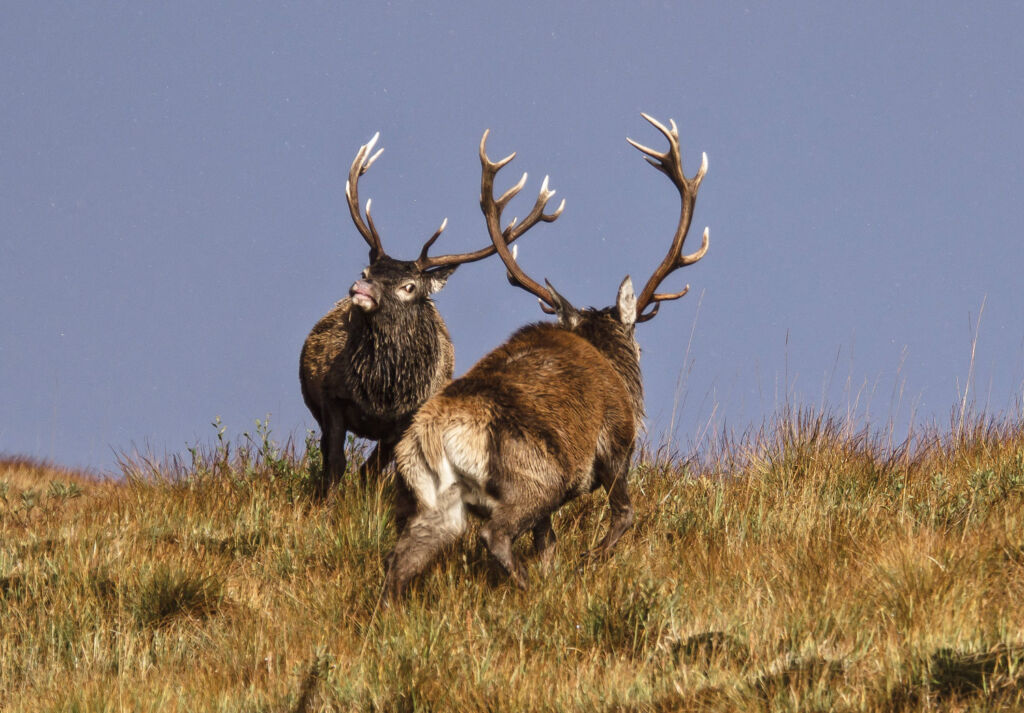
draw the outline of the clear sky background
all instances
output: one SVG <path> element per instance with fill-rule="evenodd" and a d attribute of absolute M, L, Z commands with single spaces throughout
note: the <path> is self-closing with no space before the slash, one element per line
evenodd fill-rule
<path fill-rule="evenodd" d="M 528 211 L 544 174 L 568 205 L 557 223 L 538 226 L 521 241 L 520 260 L 531 276 L 548 279 L 577 305 L 610 305 L 624 273 L 642 284 L 666 251 L 679 212 L 675 189 L 625 142 L 626 135 L 659 149 L 665 141 L 638 113 L 678 121 L 688 174 L 707 151 L 711 167 L 700 194 L 689 251 L 709 224 L 712 244 L 705 260 L 670 277 L 666 290 L 692 284 L 691 293 L 639 328 L 652 442 L 693 448 L 705 433 L 756 425 L 785 401 L 818 405 L 905 433 L 910 423 L 947 422 L 967 383 L 979 314 L 972 397 L 990 413 L 1017 412 L 1024 378 L 1024 301 L 1018 281 L 1024 253 L 1024 45 L 1022 4 L 551 2 L 182 2 L 7 3 L 0 31 L 0 451 L 112 472 L 117 452 L 183 453 L 188 445 L 212 440 L 217 415 L 233 437 L 267 414 L 279 440 L 316 425 L 301 401 L 297 372 L 299 349 L 311 326 L 356 280 L 368 252 L 347 215 L 343 192 L 347 168 L 360 144 L 379 130 L 386 151 L 361 183 L 389 254 L 411 260 L 445 215 L 450 224 L 434 251 L 474 250 L 488 240 L 479 208 L 478 141 L 489 126 L 491 157 L 519 151 L 501 187 L 530 172 L 529 184 L 508 215 Z M 543 318 L 532 296 L 507 285 L 500 260 L 461 266 L 437 300 L 457 346 L 457 375 L 526 321 Z"/>

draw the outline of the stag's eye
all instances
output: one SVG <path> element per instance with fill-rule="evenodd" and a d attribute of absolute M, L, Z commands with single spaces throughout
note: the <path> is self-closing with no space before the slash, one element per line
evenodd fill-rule
<path fill-rule="evenodd" d="M 401 288 L 409 294 L 415 293 L 415 283 L 408 283 Z"/>
<path fill-rule="evenodd" d="M 369 274 L 369 269 L 367 268 L 361 272 L 361 276 L 363 280 L 364 279 L 368 278 Z"/>

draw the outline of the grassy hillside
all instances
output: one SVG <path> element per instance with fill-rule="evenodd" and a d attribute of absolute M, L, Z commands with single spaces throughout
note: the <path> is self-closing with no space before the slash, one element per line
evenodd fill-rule
<path fill-rule="evenodd" d="M 957 435 L 937 432 L 893 449 L 866 432 L 849 433 L 828 417 L 805 413 L 780 418 L 754 434 L 721 439 L 698 463 L 641 456 L 631 475 L 638 520 L 608 562 L 583 562 L 582 555 L 602 535 L 608 509 L 602 491 L 566 506 L 556 518 L 557 551 L 549 571 L 532 561 L 530 591 L 518 591 L 493 571 L 471 535 L 416 584 L 408 601 L 398 608 L 377 608 L 384 558 L 395 538 L 389 519 L 390 484 L 348 485 L 324 505 L 306 495 L 309 470 L 318 467 L 316 449 L 275 446 L 262 423 L 256 435 L 191 452 L 184 462 L 158 464 L 125 459 L 125 481 L 108 484 L 24 461 L 0 461 L 0 708 L 15 711 L 252 711 L 327 710 L 577 711 L 770 710 L 846 711 L 1017 710 L 1024 706 L 1024 423 L 980 420 Z"/>

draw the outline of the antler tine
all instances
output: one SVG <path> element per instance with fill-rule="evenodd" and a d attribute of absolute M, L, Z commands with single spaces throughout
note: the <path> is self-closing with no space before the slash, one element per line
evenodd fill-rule
<path fill-rule="evenodd" d="M 498 171 L 507 164 L 516 156 L 514 152 L 498 161 L 491 161 L 486 154 L 486 141 L 489 134 L 489 129 L 482 136 L 479 152 L 483 168 L 481 203 L 486 215 L 485 196 L 487 196 L 495 212 L 495 222 L 500 225 L 501 215 L 504 207 L 524 188 L 528 175 L 524 173 L 519 182 L 508 190 L 498 199 L 493 199 L 493 180 Z M 507 253 L 507 245 L 511 243 L 539 221 L 550 222 L 556 219 L 564 208 L 564 201 L 554 214 L 544 214 L 547 201 L 556 193 L 548 188 L 546 179 L 533 209 L 524 222 L 516 227 L 514 219 L 504 231 L 499 228 L 498 233 L 504 235 L 503 241 Z M 439 230 L 424 246 L 417 263 L 423 270 L 448 265 L 459 264 L 480 260 L 501 251 L 492 239 L 492 244 L 473 252 L 433 257 L 428 257 L 427 252 L 440 233 Z"/>
<path fill-rule="evenodd" d="M 440 226 L 431 237 L 426 242 L 423 246 L 419 257 L 417 263 L 429 262 L 429 258 L 427 256 L 428 251 L 433 244 L 444 231 L 447 225 L 447 218 L 444 218 Z"/>
<path fill-rule="evenodd" d="M 498 171 L 515 157 L 515 153 L 497 162 L 491 161 L 486 154 L 486 141 L 490 130 L 483 133 L 479 152 L 482 168 L 480 204 L 493 245 L 506 266 L 508 282 L 536 295 L 547 313 L 554 313 L 555 300 L 549 290 L 527 276 L 516 261 L 517 251 L 508 249 L 511 243 L 539 222 L 554 222 L 564 209 L 564 199 L 554 213 L 545 213 L 546 204 L 556 192 L 548 187 L 549 178 L 545 177 L 533 208 L 520 224 L 514 218 L 503 230 L 501 226 L 502 212 L 507 203 L 524 187 L 527 176 L 525 173 L 517 184 L 496 199 L 493 194 L 494 180 Z"/>
<path fill-rule="evenodd" d="M 709 243 L 709 230 L 705 228 L 700 249 L 688 256 L 682 252 L 684 244 L 691 222 L 698 189 L 708 169 L 707 153 L 703 153 L 701 166 L 693 178 L 687 178 L 683 170 L 679 144 L 678 129 L 674 120 L 669 120 L 670 127 L 665 126 L 649 115 L 642 113 L 642 117 L 660 131 L 669 142 L 669 150 L 660 152 L 627 138 L 628 142 L 644 154 L 646 161 L 670 178 L 680 194 L 681 205 L 679 222 L 668 253 L 656 269 L 637 298 L 636 312 L 638 321 L 647 321 L 656 315 L 661 301 L 679 299 L 688 292 L 689 286 L 677 293 L 656 293 L 657 286 L 674 270 L 694 263 L 701 259 L 707 251 Z M 644 314 L 644 310 L 653 302 L 654 306 L 650 312 Z"/>
<path fill-rule="evenodd" d="M 565 199 L 561 201 L 558 208 L 554 212 L 549 214 L 544 212 L 548 201 L 557 192 L 548 188 L 549 177 L 545 176 L 534 207 L 524 220 L 517 227 L 515 217 L 503 231 L 509 244 L 519 237 L 539 221 L 552 222 L 560 216 L 565 206 Z M 500 210 L 504 206 L 499 198 L 498 205 Z M 524 172 L 520 185 L 525 182 L 526 175 Z M 520 186 L 515 187 L 517 193 Z"/>
<path fill-rule="evenodd" d="M 366 211 L 366 223 L 363 219 L 360 210 L 358 192 L 358 180 L 370 167 L 383 152 L 383 147 L 371 156 L 370 154 L 379 138 L 378 131 L 368 143 L 361 146 L 350 167 L 348 179 L 345 188 L 346 198 L 352 219 L 357 229 L 366 241 L 370 247 L 370 262 L 374 261 L 384 253 L 379 235 L 370 216 L 370 208 L 371 200 L 367 200 Z"/>

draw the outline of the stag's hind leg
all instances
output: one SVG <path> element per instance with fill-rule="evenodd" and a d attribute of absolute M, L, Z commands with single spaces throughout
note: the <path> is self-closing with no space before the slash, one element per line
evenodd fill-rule
<path fill-rule="evenodd" d="M 390 564 L 385 582 L 385 591 L 392 599 L 401 596 L 413 578 L 424 571 L 444 548 L 455 542 L 464 531 L 466 525 L 463 505 L 458 487 L 452 486 L 438 495 L 436 507 L 420 511 L 408 521 L 399 538 L 394 551 L 388 558 Z"/>
<path fill-rule="evenodd" d="M 505 570 L 514 583 L 521 589 L 526 589 L 528 585 L 528 577 L 525 568 L 512 551 L 512 545 L 517 536 L 525 529 L 521 526 L 517 527 L 500 516 L 496 520 L 493 516 L 480 530 L 480 536 L 488 550 L 495 559 Z"/>
<path fill-rule="evenodd" d="M 555 544 L 557 539 L 553 529 L 550 515 L 541 519 L 533 526 L 532 531 L 534 550 L 535 554 L 546 560 L 551 556 L 551 547 Z"/>
<path fill-rule="evenodd" d="M 634 519 L 634 512 L 628 492 L 627 480 L 629 469 L 629 456 L 620 459 L 612 465 L 600 464 L 595 465 L 598 478 L 608 493 L 611 516 L 608 531 L 595 550 L 599 556 L 607 556 L 627 529 L 632 526 Z"/>
<path fill-rule="evenodd" d="M 550 516 L 558 501 L 558 496 L 538 489 L 531 490 L 508 488 L 501 495 L 480 532 L 480 536 L 490 553 L 502 566 L 516 585 L 522 589 L 527 589 L 528 579 L 526 569 L 512 551 L 512 546 L 516 539 L 527 530 L 532 529 L 535 552 L 543 556 L 554 543 L 555 537 L 551 524 Z"/>

